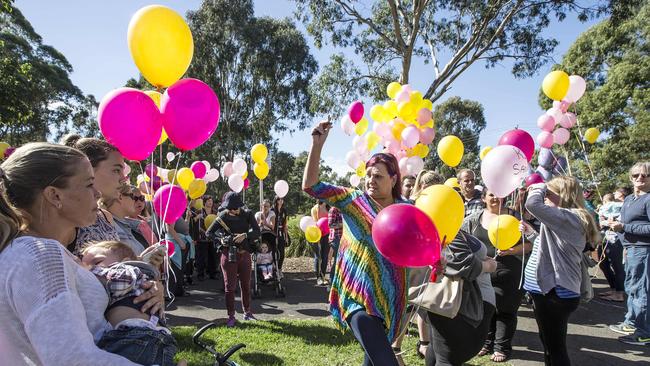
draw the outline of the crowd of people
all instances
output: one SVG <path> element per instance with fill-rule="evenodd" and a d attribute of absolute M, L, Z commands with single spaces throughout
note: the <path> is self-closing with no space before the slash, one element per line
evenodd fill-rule
<path fill-rule="evenodd" d="M 488 355 L 496 363 L 511 359 L 519 306 L 527 300 L 532 304 L 543 348 L 545 365 L 570 365 L 566 342 L 568 322 L 580 303 L 593 297 L 588 267 L 597 262 L 611 289 L 596 295 L 604 300 L 627 303 L 621 322 L 608 327 L 621 335 L 620 341 L 632 345 L 650 345 L 650 315 L 648 311 L 650 283 L 650 162 L 639 162 L 628 170 L 632 190 L 622 187 L 602 197 L 602 204 L 594 210 L 590 194 L 575 177 L 562 176 L 518 190 L 508 199 L 499 198 L 488 189 L 477 185 L 476 173 L 465 168 L 457 171 L 458 191 L 465 205 L 465 218 L 458 235 L 443 249 L 443 260 L 431 269 L 439 281 L 461 281 L 461 300 L 454 315 L 440 314 L 415 302 L 413 288 L 422 284 L 423 272 L 394 265 L 378 252 L 371 234 L 374 219 L 381 210 L 394 203 L 413 203 L 425 188 L 445 181 L 436 171 L 422 170 L 417 177 L 401 177 L 396 159 L 391 154 L 377 153 L 366 163 L 367 172 L 362 190 L 319 182 L 320 158 L 331 124 L 322 121 L 314 130 L 312 144 L 303 179 L 303 189 L 318 201 L 310 212 L 315 221 L 326 219 L 330 232 L 313 245 L 316 285 L 329 287 L 329 309 L 340 328 L 350 329 L 364 351 L 364 365 L 403 365 L 401 344 L 405 329 L 412 320 L 418 327 L 417 353 L 430 365 L 460 365 L 477 355 Z M 188 296 L 187 286 L 207 278 L 218 280 L 224 293 L 228 328 L 237 326 L 235 292 L 240 287 L 244 321 L 256 320 L 251 308 L 251 282 L 281 280 L 286 246 L 290 241 L 283 197 L 263 201 L 257 214 L 245 207 L 239 194 L 227 192 L 218 203 L 211 195 L 201 197 L 202 206 L 192 201 L 183 217 L 171 224 L 161 222 L 144 198 L 150 187 L 129 185 L 124 176 L 124 159 L 116 148 L 100 139 L 69 136 L 61 144 L 30 143 L 18 148 L 0 166 L 0 315 L 3 358 L 10 364 L 76 364 L 92 358 L 94 364 L 119 365 L 144 364 L 173 365 L 177 346 L 168 328 L 164 311 L 167 286 L 174 296 Z M 487 232 L 493 219 L 504 213 L 519 218 L 523 241 L 509 249 L 501 251 L 492 245 Z M 174 250 L 165 247 L 156 244 L 165 239 Z"/>

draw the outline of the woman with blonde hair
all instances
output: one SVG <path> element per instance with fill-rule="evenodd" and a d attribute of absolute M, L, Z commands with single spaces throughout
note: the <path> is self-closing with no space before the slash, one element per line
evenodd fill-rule
<path fill-rule="evenodd" d="M 524 289 L 531 294 L 535 316 L 544 350 L 545 365 L 571 365 L 566 346 L 567 325 L 570 314 L 578 308 L 581 292 L 583 251 L 588 243 L 600 242 L 600 233 L 593 217 L 585 206 L 582 189 L 576 178 L 561 175 L 548 182 L 530 185 L 525 208 L 541 222 L 539 233 L 535 233 L 530 226 L 522 221 L 522 230 L 529 240 L 534 243 L 530 259 L 526 267 Z"/>
<path fill-rule="evenodd" d="M 438 173 L 432 170 L 421 170 L 416 177 L 413 189 L 409 197 L 408 198 L 413 201 L 416 200 L 422 191 L 430 186 L 444 183 L 444 178 Z"/>

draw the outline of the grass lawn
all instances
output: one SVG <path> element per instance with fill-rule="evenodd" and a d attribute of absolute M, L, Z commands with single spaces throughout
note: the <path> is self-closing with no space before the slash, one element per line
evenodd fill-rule
<path fill-rule="evenodd" d="M 356 366 L 362 364 L 362 351 L 350 333 L 341 333 L 330 319 L 312 320 L 290 320 L 281 319 L 268 321 L 241 322 L 234 328 L 226 328 L 225 325 L 220 325 L 204 333 L 202 339 L 214 344 L 217 351 L 223 352 L 229 347 L 237 343 L 245 343 L 246 347 L 235 354 L 232 359 L 241 365 L 260 366 L 282 365 L 287 366 L 351 365 Z M 186 359 L 189 365 L 213 365 L 213 360 L 209 354 L 193 344 L 191 338 L 197 327 L 181 326 L 171 328 L 179 346 L 178 359 Z M 418 358 L 414 351 L 418 336 L 407 337 L 401 348 L 406 352 L 402 355 L 406 365 L 424 365 L 424 361 Z M 472 359 L 467 365 L 510 365 L 506 363 L 493 363 L 486 357 Z M 411 333 L 416 333 L 414 328 Z"/>

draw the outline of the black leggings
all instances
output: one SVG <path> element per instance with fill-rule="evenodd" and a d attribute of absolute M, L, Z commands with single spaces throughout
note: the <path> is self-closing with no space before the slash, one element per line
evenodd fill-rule
<path fill-rule="evenodd" d="M 524 292 L 519 289 L 519 284 L 522 267 L 522 263 L 520 259 L 513 256 L 498 257 L 497 270 L 491 274 L 492 285 L 494 287 L 496 299 L 496 309 L 491 322 L 484 348 L 490 351 L 495 351 L 500 352 L 509 357 L 512 352 L 512 342 L 517 326 L 517 314 Z"/>
<path fill-rule="evenodd" d="M 449 318 L 429 312 L 428 314 L 432 325 L 432 346 L 427 348 L 425 366 L 461 366 L 465 362 L 473 358 L 480 350 L 485 342 L 494 310 L 494 306 L 486 302 L 483 302 L 483 317 L 481 322 L 476 328 L 463 319 L 462 315 L 458 315 L 454 318 Z"/>
<path fill-rule="evenodd" d="M 545 295 L 531 293 L 533 301 L 534 312 L 544 350 L 544 361 L 546 366 L 570 366 L 570 360 L 568 355 L 566 343 L 568 319 L 571 313 L 578 308 L 580 300 L 578 297 L 574 298 L 559 298 L 554 290 L 553 290 Z"/>
<path fill-rule="evenodd" d="M 278 256 L 277 260 L 278 264 L 278 268 L 281 272 L 282 269 L 285 257 L 286 246 L 286 242 L 283 235 L 280 235 L 277 239 L 276 244 L 277 242 L 277 248 Z"/>
<path fill-rule="evenodd" d="M 605 244 L 605 257 L 599 266 L 606 278 L 611 289 L 621 292 L 625 290 L 624 286 L 625 276 L 625 269 L 623 263 L 623 247 L 620 240 L 616 240 L 615 242 L 610 242 Z M 603 246 L 598 246 L 598 254 L 600 258 L 603 253 Z"/>
<path fill-rule="evenodd" d="M 360 310 L 355 312 L 348 317 L 347 322 L 352 330 L 355 337 L 361 345 L 365 352 L 363 366 L 397 366 L 398 364 L 394 353 L 388 340 L 383 322 L 380 318 L 370 315 L 365 310 Z"/>

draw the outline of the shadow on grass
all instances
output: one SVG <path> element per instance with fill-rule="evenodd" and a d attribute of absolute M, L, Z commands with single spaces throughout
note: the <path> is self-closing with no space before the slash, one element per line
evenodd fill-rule
<path fill-rule="evenodd" d="M 280 358 L 272 354 L 267 353 L 255 352 L 247 353 L 249 352 L 243 352 L 239 355 L 241 360 L 251 365 L 284 365 L 284 361 Z"/>

